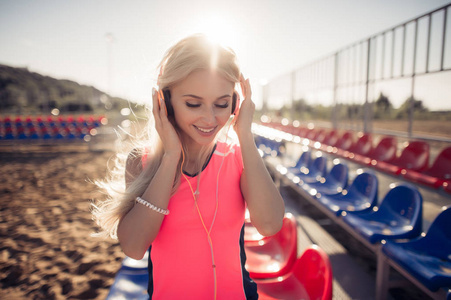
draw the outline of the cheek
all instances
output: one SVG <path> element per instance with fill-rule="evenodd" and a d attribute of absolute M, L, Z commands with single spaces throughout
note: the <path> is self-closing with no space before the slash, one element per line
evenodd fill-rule
<path fill-rule="evenodd" d="M 217 119 L 220 123 L 224 125 L 225 124 L 226 124 L 229 119 L 230 119 L 231 115 L 228 111 L 224 113 L 222 113 L 217 115 Z"/>
<path fill-rule="evenodd" d="M 179 128 L 181 128 L 185 127 L 188 122 L 189 124 L 189 119 L 188 115 L 183 113 L 178 112 L 175 112 L 174 116 L 175 122 Z"/>
<path fill-rule="evenodd" d="M 175 119 L 179 122 L 188 122 L 194 118 L 195 118 L 195 114 L 193 114 L 193 112 L 185 107 L 181 106 L 179 106 L 174 109 L 174 113 Z"/>

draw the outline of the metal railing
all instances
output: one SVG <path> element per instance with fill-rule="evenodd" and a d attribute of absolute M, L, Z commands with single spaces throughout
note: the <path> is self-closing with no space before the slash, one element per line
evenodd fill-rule
<path fill-rule="evenodd" d="M 335 128 L 346 128 L 351 123 L 360 130 L 371 132 L 442 141 L 451 142 L 451 138 L 428 135 L 413 135 L 413 125 L 415 121 L 415 107 L 417 99 L 425 98 L 427 106 L 437 105 L 437 96 L 431 98 L 429 94 L 451 94 L 451 23 L 449 19 L 451 12 L 451 3 L 352 44 L 334 53 L 272 80 L 263 89 L 264 110 L 270 102 L 284 103 L 291 107 L 301 99 L 311 105 L 320 103 L 330 107 L 330 125 Z M 407 122 L 406 132 L 373 129 L 376 98 L 383 93 L 389 94 L 392 106 L 406 106 L 406 114 L 402 119 Z M 451 99 L 442 99 L 442 108 L 451 112 Z M 441 85 L 436 83 L 428 90 L 424 87 L 434 81 L 443 82 Z"/>

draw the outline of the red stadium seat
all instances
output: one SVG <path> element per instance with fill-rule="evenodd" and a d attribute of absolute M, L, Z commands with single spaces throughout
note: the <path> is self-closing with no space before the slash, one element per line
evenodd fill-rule
<path fill-rule="evenodd" d="M 372 138 L 371 134 L 365 133 L 367 134 L 361 133 L 359 133 L 358 138 L 358 140 L 350 147 L 349 152 L 345 155 L 349 158 L 354 160 L 356 156 L 363 157 L 365 157 L 369 155 L 373 148 L 372 143 Z M 359 158 L 355 159 L 359 161 Z"/>
<path fill-rule="evenodd" d="M 321 131 L 320 129 L 315 138 L 315 140 L 318 142 L 323 143 L 325 140 L 327 136 L 327 134 L 326 130 L 322 129 Z"/>
<path fill-rule="evenodd" d="M 294 135 L 296 132 L 297 128 L 292 125 L 287 125 L 286 127 L 285 125 L 284 131 L 286 132 Z"/>
<path fill-rule="evenodd" d="M 307 134 L 308 130 L 307 128 L 303 127 L 299 127 L 298 129 L 297 127 L 296 135 L 302 138 L 305 138 Z"/>
<path fill-rule="evenodd" d="M 447 147 L 441 151 L 430 168 L 422 172 L 419 172 L 411 170 L 406 170 L 404 175 L 406 179 L 412 181 L 421 183 L 435 188 L 439 188 L 447 180 L 451 180 L 451 147 Z"/>
<path fill-rule="evenodd" d="M 395 160 L 396 158 L 397 146 L 397 142 L 395 138 L 393 137 L 383 137 L 379 142 L 377 145 L 370 154 L 369 157 L 376 162 L 372 163 L 373 164 L 377 163 L 377 161 L 389 162 Z"/>
<path fill-rule="evenodd" d="M 378 169 L 395 175 L 404 174 L 406 173 L 406 170 L 411 170 L 421 172 L 427 169 L 429 161 L 429 144 L 425 142 L 419 141 L 412 141 L 406 146 L 399 157 L 391 162 L 386 162 L 378 161 L 374 166 Z"/>
<path fill-rule="evenodd" d="M 330 130 L 326 135 L 322 143 L 321 149 L 323 150 L 327 150 L 327 148 L 335 146 L 339 139 L 339 136 L 337 131 L 335 130 Z M 328 152 L 330 152 L 329 150 Z"/>
<path fill-rule="evenodd" d="M 257 287 L 259 295 L 259 299 L 307 299 L 332 300 L 332 286 L 333 276 L 332 269 L 329 258 L 325 252 L 316 245 L 312 245 L 311 247 L 307 248 L 301 256 L 296 262 L 292 270 L 287 275 L 276 278 L 268 279 L 256 279 Z"/>
<path fill-rule="evenodd" d="M 342 156 L 344 156 L 346 152 L 350 149 L 353 144 L 353 135 L 351 131 L 346 131 L 338 140 L 332 151 L 333 153 Z"/>
<path fill-rule="evenodd" d="M 316 136 L 318 132 L 318 130 L 314 128 L 310 128 L 312 129 L 308 129 L 306 136 L 306 138 L 312 141 L 314 141 Z"/>
<path fill-rule="evenodd" d="M 249 219 L 245 221 L 244 234 L 244 241 L 246 245 L 257 245 L 262 242 L 262 241 L 270 238 L 271 237 L 262 236 L 252 224 Z"/>
<path fill-rule="evenodd" d="M 247 257 L 246 268 L 252 279 L 261 278 L 273 278 L 287 274 L 291 269 L 296 260 L 297 254 L 297 222 L 292 214 L 287 213 L 284 218 L 281 230 L 276 234 L 266 239 L 261 240 L 258 244 L 245 244 L 245 249 Z"/>
<path fill-rule="evenodd" d="M 447 181 L 443 183 L 443 187 L 445 191 L 451 194 L 451 180 L 450 180 L 448 181 Z"/>

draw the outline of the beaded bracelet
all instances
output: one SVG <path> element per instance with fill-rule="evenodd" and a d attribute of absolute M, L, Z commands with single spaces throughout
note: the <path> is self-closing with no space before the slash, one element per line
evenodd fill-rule
<path fill-rule="evenodd" d="M 169 214 L 169 210 L 160 208 L 148 202 L 140 197 L 136 197 L 136 202 L 137 202 L 159 213 L 164 215 L 168 215 Z"/>

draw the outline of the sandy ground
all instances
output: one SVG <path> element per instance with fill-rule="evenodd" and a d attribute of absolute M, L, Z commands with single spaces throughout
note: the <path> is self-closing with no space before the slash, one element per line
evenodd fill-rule
<path fill-rule="evenodd" d="M 112 152 L 92 152 L 75 146 L 62 149 L 51 147 L 39 147 L 31 151 L 23 150 L 0 149 L 0 270 L 0 299 L 104 299 L 108 293 L 111 284 L 124 256 L 117 242 L 89 236 L 97 229 L 90 215 L 90 199 L 99 196 L 94 185 L 88 181 L 106 175 L 106 162 L 112 156 Z"/>

